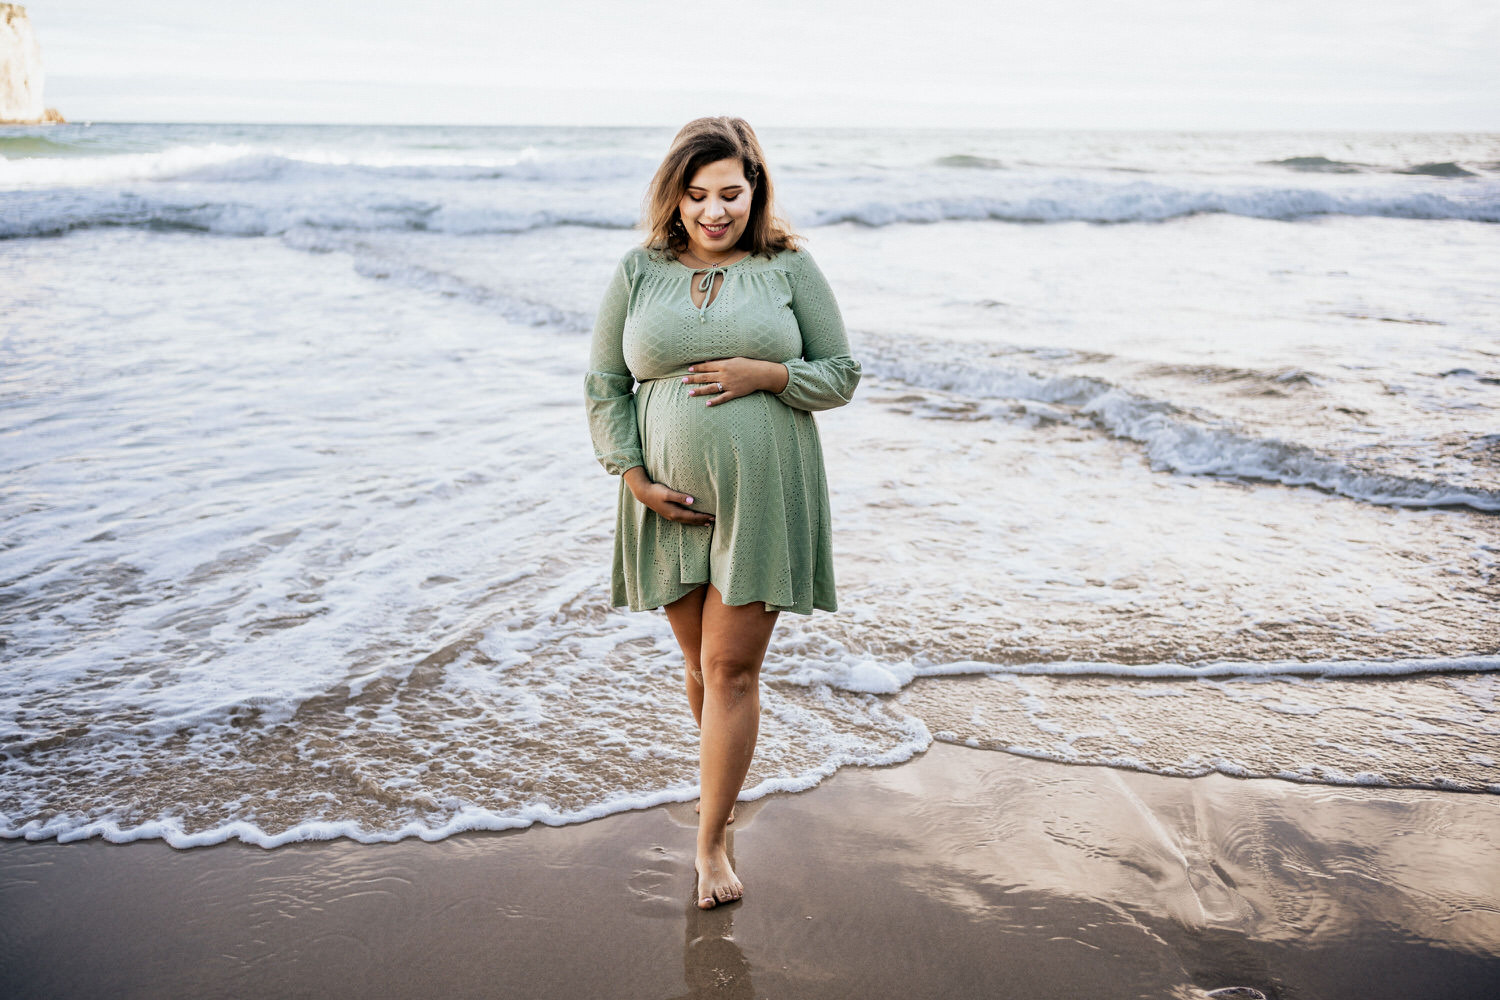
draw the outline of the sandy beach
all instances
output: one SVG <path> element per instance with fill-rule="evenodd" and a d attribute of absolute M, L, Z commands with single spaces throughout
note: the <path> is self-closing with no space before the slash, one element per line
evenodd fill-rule
<path fill-rule="evenodd" d="M 631 1000 L 1500 1000 L 1500 59 L 1500 3 L 1245 5 L 1069 2 L 942 11 L 762 5 L 686 20 L 680 3 L 256 5 L 0 3 L 0 1000 L 525 998 Z M 695 669 L 740 674 L 754 654 L 759 698 L 700 696 Z M 729 780 L 739 791 L 727 846 L 704 837 L 705 884 L 695 872 L 696 797 L 718 835 Z M 700 631 L 659 609 L 708 580 L 735 612 L 705 605 Z M 695 904 L 724 895 L 723 845 L 746 895 L 705 912 Z M 674 524 L 665 489 L 713 523 Z"/>
<path fill-rule="evenodd" d="M 339 840 L 263 849 L 236 842 L 180 852 L 159 841 L 0 842 L 0 890 L 6 903 L 0 974 L 7 997 L 111 996 L 610 997 L 1199 997 L 1212 990 L 1247 986 L 1273 998 L 1485 998 L 1500 990 L 1500 847 L 1493 836 L 1500 805 L 1494 796 L 1410 789 L 1344 788 L 1212 775 L 1188 779 L 1034 760 L 937 743 L 911 764 L 845 770 L 810 792 L 746 803 L 734 837 L 735 861 L 749 888 L 744 902 L 705 913 L 693 909 L 691 805 L 664 806 L 566 827 L 371 845 Z"/>
<path fill-rule="evenodd" d="M 1495 350 L 1494 226 L 1500 223 L 1500 133 L 768 129 L 785 207 L 834 288 L 865 377 L 853 404 L 818 415 L 831 489 L 840 612 L 781 621 L 762 672 L 762 729 L 733 844 L 747 899 L 707 914 L 692 908 L 698 741 L 682 693 L 682 656 L 664 617 L 610 609 L 616 486 L 593 456 L 580 396 L 593 318 L 672 130 L 542 126 L 137 124 L 61 125 L 0 136 L 0 287 L 8 292 L 0 369 L 0 997 L 925 997 L 1443 1000 L 1500 996 L 1500 369 Z"/>

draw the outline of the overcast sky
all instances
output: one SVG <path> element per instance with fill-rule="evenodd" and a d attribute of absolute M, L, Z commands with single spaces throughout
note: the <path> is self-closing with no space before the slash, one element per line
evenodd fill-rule
<path fill-rule="evenodd" d="M 1020 3 L 937 0 L 761 0 L 721 3 L 561 0 L 260 0 L 252 4 L 173 0 L 29 3 L 46 68 L 46 101 L 74 121 L 397 122 L 672 125 L 699 114 L 739 113 L 760 125 L 941 125 L 1002 127 L 1477 130 L 1500 131 L 1500 1 L 1486 0 L 1056 0 Z"/>

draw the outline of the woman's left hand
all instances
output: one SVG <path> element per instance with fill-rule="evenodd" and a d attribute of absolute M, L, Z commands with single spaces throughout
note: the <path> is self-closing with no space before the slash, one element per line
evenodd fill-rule
<path fill-rule="evenodd" d="M 682 379 L 688 386 L 688 395 L 709 397 L 706 405 L 710 406 L 761 391 L 777 393 L 785 389 L 789 376 L 786 366 L 780 363 L 755 360 L 741 357 L 696 363 L 688 369 L 689 374 Z"/>

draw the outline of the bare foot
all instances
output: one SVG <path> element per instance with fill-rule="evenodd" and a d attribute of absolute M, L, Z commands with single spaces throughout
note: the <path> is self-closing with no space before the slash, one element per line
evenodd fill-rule
<path fill-rule="evenodd" d="M 732 807 L 728 818 L 725 825 L 735 822 L 735 807 Z M 695 813 L 701 813 L 701 801 L 695 804 Z"/>
<path fill-rule="evenodd" d="M 701 909 L 711 909 L 718 905 L 740 899 L 743 895 L 743 885 L 736 876 L 723 847 L 717 847 L 706 855 L 699 855 L 696 861 L 698 880 L 698 893 L 697 906 Z"/>

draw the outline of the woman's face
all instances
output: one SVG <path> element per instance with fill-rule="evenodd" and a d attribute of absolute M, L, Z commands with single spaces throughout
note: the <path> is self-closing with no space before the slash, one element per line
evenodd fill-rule
<path fill-rule="evenodd" d="M 742 162 L 735 158 L 728 158 L 702 166 L 689 180 L 687 189 L 679 203 L 679 209 L 689 244 L 688 250 L 702 261 L 716 261 L 735 247 L 747 226 L 753 198 L 753 187 L 745 180 Z"/>

